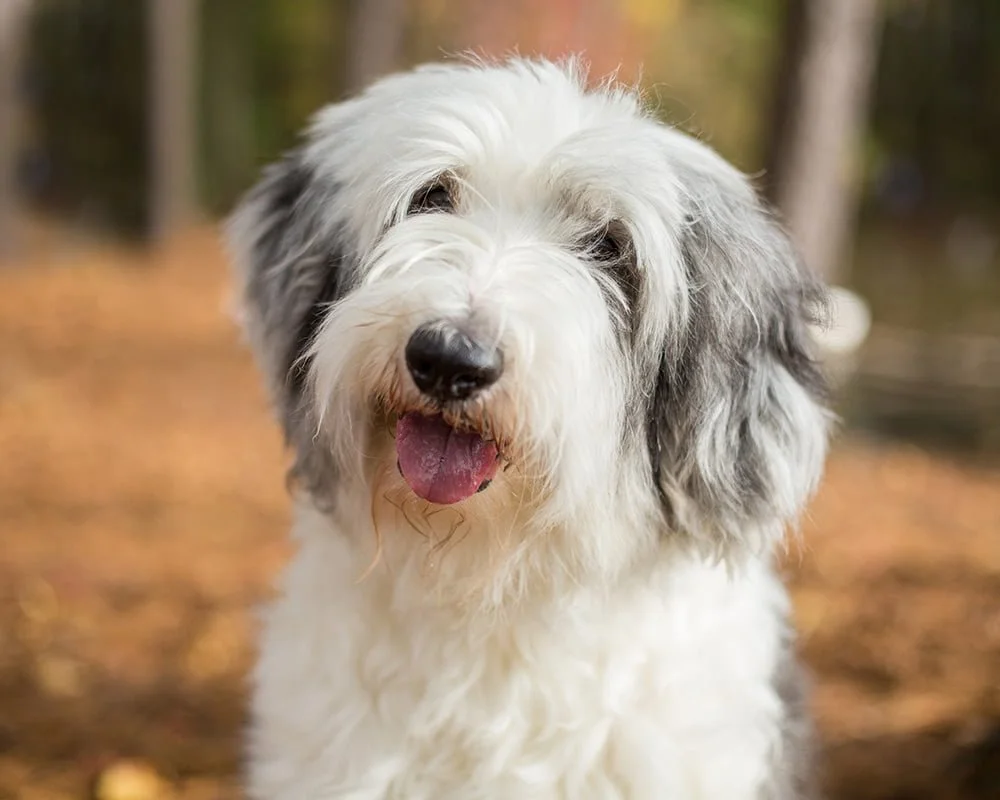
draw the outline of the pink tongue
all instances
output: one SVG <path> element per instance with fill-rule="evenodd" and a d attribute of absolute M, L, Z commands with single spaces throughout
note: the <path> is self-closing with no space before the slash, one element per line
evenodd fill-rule
<path fill-rule="evenodd" d="M 491 480 L 497 471 L 498 451 L 494 443 L 485 441 L 479 434 L 461 432 L 452 428 L 439 416 L 429 417 L 412 412 L 403 415 L 398 421 L 396 431 L 396 444 L 399 466 L 404 478 L 416 495 L 435 504 L 450 504 L 458 502 L 476 493 L 484 482 Z"/>

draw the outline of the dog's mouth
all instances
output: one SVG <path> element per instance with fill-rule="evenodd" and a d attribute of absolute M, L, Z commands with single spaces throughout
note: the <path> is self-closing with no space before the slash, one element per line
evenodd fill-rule
<path fill-rule="evenodd" d="M 479 432 L 462 430 L 452 426 L 439 414 L 429 416 L 416 412 L 406 412 L 397 419 L 395 439 L 399 469 L 404 479 L 416 495 L 432 503 L 445 505 L 459 502 L 488 487 L 497 471 L 500 460 L 500 452 L 496 442 L 485 439 Z"/>

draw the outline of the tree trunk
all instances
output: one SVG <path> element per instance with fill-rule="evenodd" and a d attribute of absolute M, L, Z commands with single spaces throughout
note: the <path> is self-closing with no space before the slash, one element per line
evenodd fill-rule
<path fill-rule="evenodd" d="M 373 80 L 398 68 L 406 22 L 406 0 L 351 0 L 349 7 L 348 34 L 348 58 L 346 68 L 347 89 L 357 91 Z"/>
<path fill-rule="evenodd" d="M 785 0 L 785 11 L 781 26 L 776 65 L 773 80 L 773 93 L 764 144 L 762 189 L 767 200 L 773 205 L 779 205 L 778 188 L 782 183 L 787 162 L 784 156 L 791 139 L 798 98 L 799 80 L 806 51 L 807 27 L 807 12 L 811 0 Z"/>
<path fill-rule="evenodd" d="M 785 42 L 787 62 L 798 62 L 797 71 L 791 63 L 782 64 L 783 70 L 793 70 L 798 74 L 780 76 L 771 154 L 773 174 L 771 194 L 782 212 L 790 232 L 805 261 L 820 275 L 831 282 L 841 279 L 857 205 L 855 157 L 866 120 L 870 86 L 878 40 L 879 17 L 878 0 L 791 0 L 789 11 L 789 34 Z M 782 99 L 781 81 L 794 81 L 784 89 L 786 96 Z"/>
<path fill-rule="evenodd" d="M 195 221 L 197 215 L 196 124 L 196 77 L 198 0 L 149 0 L 149 37 L 151 64 L 150 155 L 151 166 L 150 195 L 150 225 L 154 239 L 161 240 Z"/>
<path fill-rule="evenodd" d="M 0 257 L 12 257 L 17 249 L 17 167 L 22 120 L 21 109 L 20 82 L 27 17 L 27 4 L 19 0 L 6 0 L 0 7 Z"/>
<path fill-rule="evenodd" d="M 204 118 L 206 135 L 201 156 L 206 179 L 201 197 L 202 205 L 209 204 L 213 210 L 228 209 L 233 200 L 253 181 L 259 167 L 256 161 L 255 99 L 252 54 L 255 21 L 245 5 L 246 0 L 210 0 L 204 7 L 202 22 L 204 39 L 213 43 L 211 49 L 206 48 L 201 59 L 205 97 L 200 107 Z"/>

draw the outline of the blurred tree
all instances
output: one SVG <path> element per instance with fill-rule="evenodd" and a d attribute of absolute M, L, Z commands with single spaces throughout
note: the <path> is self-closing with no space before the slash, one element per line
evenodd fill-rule
<path fill-rule="evenodd" d="M 150 102 L 151 170 L 150 193 L 150 218 L 152 235 L 156 238 L 163 238 L 192 222 L 197 213 L 196 151 L 197 131 L 195 118 L 198 0 L 149 0 L 148 16 L 151 64 Z"/>
<path fill-rule="evenodd" d="M 348 90 L 358 90 L 371 81 L 399 67 L 407 18 L 407 0 L 350 0 L 349 7 L 346 77 Z"/>
<path fill-rule="evenodd" d="M 243 0 L 211 0 L 202 4 L 201 33 L 205 45 L 200 54 L 201 72 L 198 121 L 200 145 L 199 176 L 202 201 L 212 211 L 224 214 L 237 195 L 245 189 L 256 171 L 258 127 L 255 118 L 256 93 L 253 57 L 255 21 L 260 16 L 259 5 L 251 11 Z"/>
<path fill-rule="evenodd" d="M 877 47 L 880 14 L 878 0 L 790 0 L 787 7 L 785 57 L 779 60 L 776 118 L 770 150 L 775 182 L 770 190 L 806 263 L 830 281 L 839 279 L 859 194 L 857 171 L 854 165 L 866 122 L 870 84 Z"/>
<path fill-rule="evenodd" d="M 879 209 L 897 217 L 920 211 L 925 222 L 930 214 L 940 219 L 955 211 L 979 211 L 1000 205 L 1000 44 L 1000 3 L 995 0 L 926 0 L 920 3 L 898 1 L 889 3 L 873 106 L 871 153 Z"/>
<path fill-rule="evenodd" d="M 26 4 L 20 0 L 9 0 L 0 7 L 0 257 L 12 255 L 16 251 L 15 231 L 18 188 L 17 168 L 20 149 L 22 56 L 24 44 Z"/>
<path fill-rule="evenodd" d="M 148 137 L 147 73 L 145 3 L 116 0 L 35 0 L 31 5 L 27 66 L 28 113 L 32 124 L 31 153 L 27 198 L 45 211 L 110 232 L 137 235 L 147 231 Z"/>
<path fill-rule="evenodd" d="M 785 0 L 783 18 L 778 22 L 779 36 L 777 41 L 770 113 L 764 120 L 765 127 L 763 161 L 764 173 L 760 181 L 763 192 L 772 205 L 778 206 L 778 188 L 783 183 L 783 171 L 789 164 L 783 156 L 789 142 L 806 48 L 807 28 L 807 10 L 810 0 Z"/>

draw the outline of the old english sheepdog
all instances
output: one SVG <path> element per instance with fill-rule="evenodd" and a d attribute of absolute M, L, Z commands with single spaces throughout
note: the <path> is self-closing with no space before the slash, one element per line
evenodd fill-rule
<path fill-rule="evenodd" d="M 243 321 L 294 454 L 296 554 L 266 615 L 254 685 L 248 761 L 249 795 L 260 800 L 404 798 L 408 800 L 591 798 L 743 800 L 798 798 L 809 792 L 806 718 L 786 598 L 772 555 L 820 479 L 829 429 L 821 376 L 809 351 L 809 325 L 825 296 L 742 175 L 704 145 L 656 120 L 636 91 L 610 80 L 591 86 L 578 62 L 555 63 L 515 58 L 501 63 L 455 62 L 392 76 L 317 114 L 300 147 L 271 168 L 238 208 L 227 229 L 240 283 Z"/>

